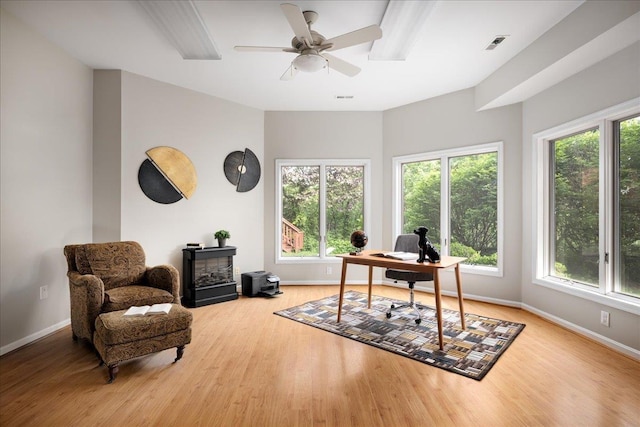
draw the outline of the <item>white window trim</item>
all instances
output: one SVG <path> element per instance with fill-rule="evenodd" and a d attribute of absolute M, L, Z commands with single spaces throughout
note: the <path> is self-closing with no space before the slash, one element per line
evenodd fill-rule
<path fill-rule="evenodd" d="M 392 192 L 392 236 L 398 236 L 402 231 L 402 164 L 413 162 L 433 160 L 441 160 L 441 164 L 446 166 L 441 168 L 441 194 L 445 194 L 449 186 L 448 163 L 444 161 L 452 157 L 489 153 L 493 152 L 497 153 L 497 248 L 498 258 L 496 267 L 478 266 L 461 264 L 461 271 L 466 273 L 499 277 L 503 277 L 503 262 L 504 254 L 503 250 L 504 234 L 504 200 L 503 193 L 504 189 L 503 178 L 504 174 L 503 159 L 503 141 L 482 144 L 417 154 L 393 157 L 392 162 L 393 175 Z M 442 225 L 441 236 L 449 236 L 448 223 L 448 209 L 449 197 L 441 197 L 441 212 L 445 212 L 447 217 Z M 439 242 L 443 254 L 448 254 L 448 242 Z"/>
<path fill-rule="evenodd" d="M 281 257 L 282 213 L 282 181 L 281 171 L 283 166 L 319 166 L 321 169 L 320 194 L 320 217 L 319 221 L 322 233 L 326 229 L 325 205 L 326 201 L 324 196 L 325 192 L 325 188 L 324 171 L 327 166 L 360 166 L 364 168 L 364 232 L 370 236 L 371 218 L 371 159 L 276 159 L 275 176 L 276 197 L 275 210 L 275 264 L 291 264 L 340 263 L 342 260 L 336 257 L 324 255 L 324 244 L 321 244 L 319 257 Z M 322 235 L 321 240 L 326 243 L 326 236 Z"/>
<path fill-rule="evenodd" d="M 600 152 L 603 163 L 599 176 L 601 187 L 605 186 L 604 191 L 600 191 L 599 207 L 600 211 L 600 245 L 599 249 L 600 259 L 603 259 L 605 252 L 612 254 L 613 247 L 612 194 L 605 182 L 606 177 L 610 176 L 612 165 L 612 154 L 602 142 L 604 138 L 611 138 L 612 130 L 611 122 L 640 112 L 640 97 L 626 102 L 591 114 L 572 121 L 537 133 L 532 136 L 532 222 L 532 283 L 635 314 L 640 314 L 640 306 L 639 299 L 620 294 L 604 292 L 605 283 L 612 283 L 613 262 L 600 268 L 600 284 L 598 288 L 592 288 L 570 284 L 563 280 L 549 276 L 547 261 L 550 245 L 549 227 L 550 215 L 548 207 L 550 192 L 548 183 L 549 175 L 549 141 L 596 127 L 600 128 Z"/>

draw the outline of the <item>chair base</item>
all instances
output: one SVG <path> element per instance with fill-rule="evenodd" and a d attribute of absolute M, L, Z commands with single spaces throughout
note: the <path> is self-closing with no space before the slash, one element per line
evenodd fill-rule
<path fill-rule="evenodd" d="M 391 304 L 390 308 L 387 310 L 386 315 L 387 318 L 391 318 L 392 314 L 392 310 L 395 310 L 409 307 L 413 309 L 418 317 L 414 320 L 416 324 L 420 324 L 422 320 L 422 316 L 419 310 L 418 305 L 414 300 L 414 282 L 409 282 L 410 298 L 409 302 L 405 304 L 397 305 Z"/>

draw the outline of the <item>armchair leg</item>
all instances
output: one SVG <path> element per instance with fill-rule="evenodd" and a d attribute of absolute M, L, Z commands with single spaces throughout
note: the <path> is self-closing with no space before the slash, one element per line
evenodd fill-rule
<path fill-rule="evenodd" d="M 184 344 L 183 346 L 178 346 L 177 349 L 177 356 L 175 360 L 174 359 L 174 363 L 181 359 L 184 353 L 185 348 Z"/>
<path fill-rule="evenodd" d="M 109 378 L 108 383 L 111 384 L 115 379 L 119 370 L 118 363 L 111 365 L 108 366 L 109 372 Z"/>

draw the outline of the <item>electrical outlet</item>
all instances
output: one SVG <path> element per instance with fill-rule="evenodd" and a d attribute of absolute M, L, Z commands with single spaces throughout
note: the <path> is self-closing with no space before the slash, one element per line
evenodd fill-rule
<path fill-rule="evenodd" d="M 45 285 L 40 287 L 40 300 L 43 300 L 48 298 L 48 285 Z"/>
<path fill-rule="evenodd" d="M 239 275 L 240 274 L 240 270 L 238 266 L 237 265 L 234 269 L 234 273 L 235 275 Z"/>
<path fill-rule="evenodd" d="M 327 266 L 326 269 L 326 274 L 328 275 L 332 274 L 332 268 L 331 266 Z"/>
<path fill-rule="evenodd" d="M 605 311 L 601 311 L 601 314 L 600 323 L 605 326 L 608 327 L 610 326 L 610 313 Z"/>

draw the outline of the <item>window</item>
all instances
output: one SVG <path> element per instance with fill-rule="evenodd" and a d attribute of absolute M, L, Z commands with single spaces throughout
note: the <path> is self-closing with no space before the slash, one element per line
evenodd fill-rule
<path fill-rule="evenodd" d="M 369 160 L 276 160 L 277 211 L 276 220 L 277 262 L 294 262 L 333 259 L 336 254 L 345 253 L 353 249 L 349 239 L 354 230 L 367 230 L 368 222 Z"/>
<path fill-rule="evenodd" d="M 535 181 L 534 200 L 536 226 L 534 233 L 535 254 L 534 259 L 534 282 L 620 308 L 635 311 L 640 307 L 640 111 L 638 100 L 630 102 L 533 136 Z"/>
<path fill-rule="evenodd" d="M 614 126 L 615 190 L 614 210 L 615 216 L 614 248 L 615 260 L 615 291 L 625 295 L 640 297 L 640 115 L 631 118 L 614 122 Z"/>
<path fill-rule="evenodd" d="M 558 278 L 565 278 L 588 286 L 599 287 L 599 261 L 598 253 L 600 245 L 599 228 L 599 146 L 600 134 L 598 128 L 589 130 L 549 142 L 551 172 L 549 177 L 551 198 L 550 203 L 550 276 Z"/>
<path fill-rule="evenodd" d="M 462 256 L 468 258 L 463 265 L 464 270 L 501 276 L 502 268 L 501 254 L 502 240 L 501 214 L 502 174 L 501 157 L 502 143 L 493 143 L 459 149 L 394 158 L 395 181 L 394 235 L 410 233 L 419 226 L 425 226 L 429 229 L 428 238 L 438 247 L 442 255 Z"/>

